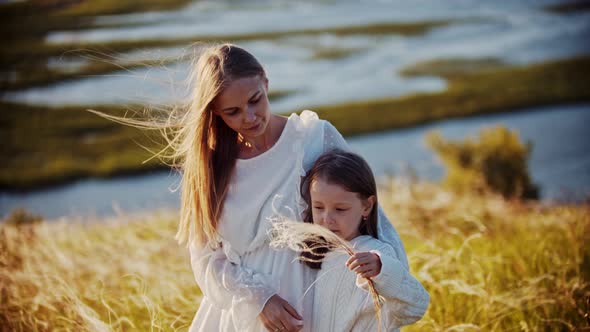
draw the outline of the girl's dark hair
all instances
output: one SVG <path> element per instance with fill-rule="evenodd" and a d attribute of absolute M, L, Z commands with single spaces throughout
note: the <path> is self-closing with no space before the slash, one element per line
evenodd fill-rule
<path fill-rule="evenodd" d="M 350 192 L 357 193 L 361 199 L 365 200 L 371 196 L 375 196 L 375 202 L 369 216 L 359 224 L 359 233 L 362 235 L 369 235 L 378 239 L 377 225 L 378 219 L 378 211 L 377 188 L 373 173 L 365 160 L 359 155 L 339 149 L 334 149 L 323 154 L 318 158 L 312 167 L 301 181 L 300 191 L 303 199 L 306 204 L 306 208 L 303 214 L 303 221 L 309 223 L 313 223 L 312 208 L 310 191 L 310 187 L 313 181 L 320 178 L 328 183 L 338 185 Z M 305 261 L 312 268 L 319 269 L 321 266 L 321 258 L 324 257 L 328 250 L 323 249 L 318 249 L 311 253 L 303 253 L 302 256 L 318 262 Z"/>

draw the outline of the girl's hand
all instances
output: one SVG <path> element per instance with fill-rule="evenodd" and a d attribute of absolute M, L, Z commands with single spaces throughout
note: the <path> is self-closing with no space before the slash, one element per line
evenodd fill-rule
<path fill-rule="evenodd" d="M 259 316 L 260 319 L 267 330 L 273 332 L 295 332 L 300 331 L 303 325 L 302 320 L 303 319 L 291 305 L 285 300 L 276 294 L 268 300 Z"/>
<path fill-rule="evenodd" d="M 357 252 L 348 259 L 346 265 L 350 270 L 355 272 L 361 276 L 365 278 L 371 278 L 376 276 L 380 273 L 382 265 L 381 261 L 378 255 L 372 252 Z"/>

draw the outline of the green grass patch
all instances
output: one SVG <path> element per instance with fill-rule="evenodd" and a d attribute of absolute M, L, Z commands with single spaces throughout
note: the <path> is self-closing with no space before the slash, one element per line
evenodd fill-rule
<path fill-rule="evenodd" d="M 386 23 L 357 26 L 314 29 L 305 29 L 282 31 L 236 34 L 231 34 L 220 36 L 198 36 L 179 38 L 161 39 L 163 38 L 121 41 L 114 41 L 106 43 L 78 42 L 59 44 L 40 44 L 36 42 L 17 42 L 10 48 L 3 50 L 0 63 L 18 63 L 23 56 L 27 56 L 29 60 L 37 60 L 60 55 L 71 50 L 91 50 L 106 53 L 121 53 L 137 49 L 179 46 L 189 45 L 195 41 L 204 42 L 217 42 L 221 41 L 238 42 L 257 40 L 269 40 L 287 37 L 326 34 L 334 34 L 339 36 L 356 35 L 382 35 L 386 34 L 415 35 L 424 33 L 434 28 L 457 22 L 448 20 L 449 21 L 433 21 L 413 23 Z"/>
<path fill-rule="evenodd" d="M 100 28 L 94 24 L 94 19 L 97 15 L 139 13 L 148 11 L 176 9 L 190 2 L 189 0 L 153 0 L 143 1 L 137 0 L 123 1 L 99 0 L 97 1 L 61 1 L 35 2 L 31 1 L 4 3 L 0 3 L 0 28 L 3 33 L 3 46 L 0 52 L 0 70 L 5 76 L 16 75 L 16 79 L 5 79 L 0 82 L 0 90 L 6 91 L 48 84 L 72 79 L 80 76 L 109 73 L 120 69 L 115 66 L 100 64 L 93 64 L 78 73 L 65 73 L 49 69 L 46 61 L 51 57 L 57 57 L 68 51 L 77 50 L 82 48 L 55 47 L 45 44 L 45 37 L 49 32 L 61 30 L 72 31 Z"/>
<path fill-rule="evenodd" d="M 4 161 L 0 166 L 0 189 L 30 189 L 43 185 L 62 183 L 83 177 L 134 173 L 163 168 L 156 160 L 142 164 L 150 155 L 139 147 L 138 143 L 156 148 L 151 143 L 154 137 L 146 137 L 145 133 L 103 119 L 84 111 L 85 106 L 69 107 L 54 109 L 46 107 L 1 103 L 0 122 L 0 140 L 5 143 L 0 148 L 0 158 Z M 445 74 L 450 83 L 446 92 L 419 94 L 397 98 L 390 98 L 312 108 L 323 118 L 329 120 L 345 135 L 354 135 L 411 126 L 444 119 L 519 110 L 528 107 L 590 100 L 590 89 L 586 83 L 590 73 L 590 56 L 522 67 L 507 67 L 492 71 L 488 70 L 470 72 L 460 75 Z M 98 110 L 119 114 L 127 109 L 122 106 L 102 107 Z M 276 91 L 270 94 L 273 99 L 284 97 L 292 91 Z M 141 109 L 140 105 L 131 109 Z"/>
<path fill-rule="evenodd" d="M 63 183 L 87 177 L 108 177 L 143 173 L 169 168 L 156 159 L 143 163 L 153 155 L 141 147 L 156 151 L 164 146 L 158 132 L 147 132 L 115 123 L 85 111 L 90 108 L 113 115 L 135 114 L 143 108 L 139 105 L 86 106 L 82 105 L 56 108 L 0 102 L 0 139 L 3 143 L 0 147 L 0 188 L 11 190 L 25 190 Z M 288 96 L 293 91 L 275 90 L 269 93 L 269 99 L 273 101 Z"/>
<path fill-rule="evenodd" d="M 156 159 L 144 164 L 142 162 L 150 157 L 150 153 L 140 148 L 139 144 L 154 147 L 155 136 L 151 137 L 145 133 L 133 128 L 117 125 L 77 107 L 54 108 L 1 103 L 0 140 L 5 143 L 0 148 L 0 154 L 3 161 L 0 167 L 0 188 L 24 189 L 61 183 L 85 177 L 106 177 L 118 174 L 129 174 L 164 168 Z M 115 114 L 124 114 L 127 108 L 119 106 L 102 106 L 99 110 Z"/>
<path fill-rule="evenodd" d="M 361 52 L 365 49 L 353 48 L 343 48 L 331 47 L 333 48 L 325 47 L 320 47 L 315 49 L 313 54 L 310 59 L 314 61 L 321 60 L 337 60 L 342 59 Z"/>
<path fill-rule="evenodd" d="M 392 34 L 415 35 L 424 33 L 434 28 L 454 23 L 454 21 L 439 21 L 408 23 L 382 23 L 358 26 L 329 28 L 325 29 L 306 29 L 270 32 L 238 34 L 220 36 L 199 36 L 182 38 L 115 41 L 105 43 L 83 42 L 76 42 L 60 44 L 47 44 L 44 40 L 45 33 L 55 30 L 80 30 L 94 28 L 90 13 L 92 9 L 79 9 L 90 6 L 90 2 L 83 2 L 77 6 L 67 7 L 66 11 L 38 18 L 39 13 L 32 10 L 20 14 L 21 20 L 12 17 L 0 25 L 10 36 L 0 54 L 0 70 L 14 73 L 17 79 L 5 79 L 0 82 L 0 90 L 8 91 L 46 85 L 80 78 L 84 76 L 106 74 L 122 70 L 116 62 L 116 55 L 138 49 L 159 48 L 190 45 L 197 40 L 201 42 L 215 42 L 224 41 L 237 42 L 267 39 L 277 39 L 294 36 L 309 36 L 323 34 L 334 34 L 339 36 L 356 35 L 383 35 Z M 108 62 L 95 61 L 75 72 L 65 72 L 49 68 L 46 61 L 51 57 L 59 57 L 66 54 L 78 54 L 82 58 L 100 55 L 115 57 L 115 61 Z M 311 59 L 334 59 L 346 57 L 358 51 L 353 49 L 335 49 L 321 48 L 316 51 Z M 143 66 L 167 64 L 182 60 L 181 57 L 169 60 L 165 59 L 126 64 L 124 69 L 131 69 Z M 78 11 L 87 13 L 75 15 L 68 11 Z M 33 21 L 23 30 L 23 22 Z M 0 17 L 8 17 L 6 12 L 0 12 Z M 122 7 L 126 6 L 127 2 L 123 2 Z M 147 6 L 145 10 L 155 7 Z"/>
<path fill-rule="evenodd" d="M 396 98 L 387 98 L 311 108 L 318 112 L 321 118 L 330 120 L 345 136 L 412 126 L 438 120 L 502 112 L 512 112 L 529 107 L 590 100 L 590 87 L 587 83 L 590 72 L 590 57 L 576 58 L 520 67 L 501 66 L 496 70 L 484 70 L 480 71 L 462 70 L 461 73 L 444 69 L 423 71 L 419 74 L 430 75 L 443 75 L 448 81 L 448 89 L 442 92 L 418 94 Z M 458 60 L 452 60 L 453 66 L 458 67 Z M 425 66 L 415 66 L 412 68 L 428 68 L 431 64 Z M 468 68 L 474 64 L 469 62 Z"/>
<path fill-rule="evenodd" d="M 127 14 L 131 14 L 158 11 L 168 11 L 181 8 L 194 1 L 192 0 L 128 0 L 124 1 L 116 0 L 93 0 L 91 1 L 81 1 L 58 11 L 57 15 L 74 16 L 89 16 L 104 15 Z"/>
<path fill-rule="evenodd" d="M 73 70 L 55 68 L 51 68 L 45 63 L 28 64 L 23 68 L 15 68 L 16 75 L 19 75 L 14 79 L 0 80 L 0 90 L 7 91 L 13 91 L 35 87 L 46 86 L 57 83 L 61 83 L 74 80 L 114 73 L 120 73 L 133 75 L 134 70 L 157 68 L 164 68 L 175 63 L 187 60 L 187 57 L 175 57 L 152 60 L 130 61 L 123 61 L 116 58 L 116 56 L 108 56 L 105 54 L 93 54 L 95 52 L 81 51 L 70 53 L 80 57 L 80 59 L 88 59 L 89 63 Z"/>
<path fill-rule="evenodd" d="M 494 58 L 466 59 L 451 58 L 449 59 L 440 59 L 422 62 L 403 68 L 400 73 L 403 76 L 409 77 L 418 76 L 437 76 L 450 79 L 468 74 L 481 73 L 485 71 L 496 71 L 500 69 L 504 69 L 510 66 L 498 59 Z"/>
<path fill-rule="evenodd" d="M 296 92 L 293 90 L 270 90 L 267 95 L 270 102 L 276 101 L 280 99 L 284 98 Z"/>
<path fill-rule="evenodd" d="M 106 0 L 84 1 L 36 1 L 29 1 L 6 3 L 0 3 L 0 27 L 3 32 L 4 44 L 2 52 L 2 65 L 6 59 L 6 54 L 12 54 L 19 53 L 25 57 L 29 51 L 41 51 L 42 54 L 46 54 L 43 39 L 48 32 L 60 30 L 81 30 L 98 28 L 93 21 L 96 16 L 103 15 L 138 13 L 153 11 L 173 10 L 188 4 L 192 0 L 145 0 L 118 1 Z"/>

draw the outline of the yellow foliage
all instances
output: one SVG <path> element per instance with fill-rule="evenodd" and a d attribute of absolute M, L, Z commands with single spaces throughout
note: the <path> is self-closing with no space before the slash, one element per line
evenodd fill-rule
<path fill-rule="evenodd" d="M 454 190 L 465 191 L 473 190 L 480 191 L 488 189 L 499 193 L 508 198 L 538 198 L 538 188 L 532 183 L 529 175 L 527 162 L 533 146 L 530 142 L 526 144 L 521 143 L 518 134 L 502 126 L 497 126 L 481 130 L 478 138 L 468 138 L 463 141 L 447 141 L 437 132 L 431 132 L 427 137 L 427 143 L 438 155 L 445 165 L 447 170 L 445 184 Z"/>
<path fill-rule="evenodd" d="M 505 200 L 502 196 L 485 192 L 478 195 L 457 193 L 429 183 L 408 183 L 392 179 L 391 184 L 381 189 L 380 202 L 399 232 L 405 246 L 413 273 L 424 285 L 431 295 L 431 303 L 424 318 L 403 331 L 570 331 L 590 329 L 588 318 L 590 294 L 590 210 L 588 206 L 551 206 L 536 202 Z M 143 217 L 120 216 L 114 220 L 68 220 L 19 226 L 0 224 L 0 326 L 2 331 L 186 331 L 198 307 L 200 293 L 193 279 L 186 248 L 178 246 L 174 240 L 177 217 L 174 212 Z"/>

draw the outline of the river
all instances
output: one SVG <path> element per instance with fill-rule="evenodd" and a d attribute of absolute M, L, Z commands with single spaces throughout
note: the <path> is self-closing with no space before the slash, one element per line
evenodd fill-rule
<path fill-rule="evenodd" d="M 99 28 L 79 31 L 53 31 L 44 42 L 54 45 L 69 42 L 117 42 L 151 40 L 167 40 L 183 37 L 198 41 L 200 37 L 223 36 L 335 28 L 349 28 L 353 26 L 434 22 L 449 22 L 416 34 L 377 34 L 358 33 L 342 35 L 330 32 L 311 34 L 287 34 L 279 38 L 261 38 L 238 43 L 257 57 L 265 67 L 270 81 L 270 90 L 290 92 L 287 96 L 273 102 L 273 112 L 289 112 L 321 105 L 444 90 L 447 82 L 437 77 L 407 77 L 399 74 L 402 69 L 423 61 L 442 59 L 497 59 L 509 64 L 523 65 L 590 54 L 590 12 L 557 13 L 546 10 L 545 6 L 561 2 L 557 0 L 500 0 L 492 1 L 470 0 L 376 0 L 300 1 L 263 0 L 258 1 L 207 1 L 199 0 L 178 11 L 98 17 L 97 23 L 123 24 L 135 23 L 131 26 Z M 107 75 L 90 75 L 80 79 L 46 86 L 30 88 L 4 94 L 2 98 L 15 102 L 59 106 L 64 105 L 130 103 L 161 105 L 175 102 L 186 97 L 191 88 L 184 83 L 189 69 L 189 62 L 182 61 L 165 66 L 149 66 Z M 172 47 L 153 47 L 114 55 L 114 60 L 162 60 L 186 54 L 188 44 Z M 75 68 L 86 59 L 72 52 L 50 60 L 55 68 Z M 343 52 L 344 56 L 330 57 L 317 56 L 323 52 Z"/>
<path fill-rule="evenodd" d="M 501 124 L 518 132 L 523 140 L 531 141 L 534 145 L 529 165 L 533 181 L 541 186 L 541 192 L 543 200 L 562 199 L 579 199 L 590 194 L 590 141 L 590 103 L 562 105 L 531 109 L 514 113 L 507 113 L 460 119 L 447 120 L 413 128 L 403 129 L 354 137 L 347 139 L 352 150 L 365 157 L 378 178 L 388 174 L 399 175 L 410 166 L 421 179 L 438 180 L 443 176 L 445 170 L 424 142 L 424 135 L 431 130 L 439 130 L 445 137 L 457 139 L 470 135 L 476 135 L 481 128 Z M 179 176 L 173 172 L 159 172 L 153 174 L 111 179 L 86 179 L 71 184 L 24 194 L 0 193 L 0 216 L 4 216 L 16 207 L 23 207 L 48 219 L 53 219 L 65 216 L 72 217 L 106 216 L 121 213 L 130 213 L 160 208 L 175 209 L 179 204 L 178 188 Z"/>
<path fill-rule="evenodd" d="M 440 59 L 496 59 L 509 64 L 523 65 L 590 54 L 590 11 L 560 13 L 547 10 L 545 6 L 563 2 L 558 0 L 487 1 L 475 0 L 387 0 L 297 1 L 275 0 L 246 1 L 226 0 L 212 1 L 198 0 L 176 11 L 96 17 L 97 28 L 73 31 L 52 31 L 44 42 L 54 45 L 71 42 L 117 42 L 182 38 L 219 37 L 244 34 L 342 28 L 365 25 L 435 22 L 448 22 L 415 35 L 358 33 L 341 35 L 336 33 L 288 34 L 279 38 L 260 38 L 239 43 L 258 57 L 265 66 L 270 82 L 270 90 L 288 92 L 287 96 L 272 102 L 272 110 L 279 113 L 321 105 L 444 90 L 447 82 L 437 76 L 407 77 L 399 74 L 404 68 L 425 61 Z M 519 132 L 522 138 L 533 142 L 534 148 L 530 160 L 530 171 L 534 181 L 541 186 L 543 199 L 581 197 L 590 190 L 590 171 L 589 135 L 586 127 L 590 122 L 590 105 L 586 103 L 530 109 L 526 111 L 443 121 L 417 127 L 349 138 L 351 148 L 366 157 L 378 176 L 388 174 L 398 175 L 409 166 L 423 179 L 436 180 L 442 177 L 444 169 L 424 144 L 424 133 L 437 128 L 445 137 L 458 138 L 476 134 L 480 127 L 501 123 Z M 178 184 L 178 176 L 170 171 L 108 180 L 88 179 L 66 185 L 24 194 L 0 193 L 0 217 L 20 206 L 51 219 L 67 216 L 105 215 L 156 208 L 175 208 L 178 204 L 178 192 L 171 192 Z M 165 66 L 154 66 L 106 75 L 91 76 L 43 87 L 29 88 L 2 94 L 2 99 L 36 105 L 64 105 L 128 103 L 169 104 L 186 97 L 187 87 L 181 84 L 189 70 L 189 62 L 181 61 Z M 186 52 L 186 44 L 170 47 L 152 47 L 115 55 L 115 61 L 127 62 L 174 58 Z M 68 71 L 88 64 L 88 58 L 65 54 L 49 61 L 52 67 Z M 344 55 L 333 58 L 318 56 L 323 51 L 342 51 Z"/>

